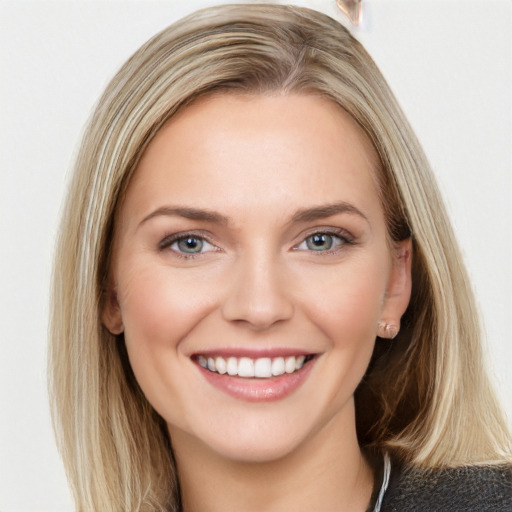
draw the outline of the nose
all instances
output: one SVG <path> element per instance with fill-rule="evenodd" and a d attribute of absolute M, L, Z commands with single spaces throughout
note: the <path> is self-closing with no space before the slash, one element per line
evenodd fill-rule
<path fill-rule="evenodd" d="M 242 324 L 256 330 L 264 330 L 280 322 L 286 321 L 292 317 L 294 312 L 294 306 L 291 298 L 290 287 L 286 285 L 284 273 L 278 264 L 270 258 L 264 258 L 255 256 L 237 262 L 231 273 L 229 280 L 228 292 L 222 306 L 222 313 L 225 320 Z"/>

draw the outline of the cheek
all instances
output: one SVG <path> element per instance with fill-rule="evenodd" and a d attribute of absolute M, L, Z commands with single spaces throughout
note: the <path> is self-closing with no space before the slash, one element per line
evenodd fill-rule
<path fill-rule="evenodd" d="M 205 315 L 211 306 L 206 290 L 201 289 L 199 281 L 191 279 L 184 279 L 165 268 L 133 268 L 137 269 L 123 274 L 127 276 L 118 285 L 119 300 L 125 332 L 130 336 L 139 338 L 140 342 L 154 343 L 163 342 L 167 344 L 177 344 L 198 319 Z"/>
<path fill-rule="evenodd" d="M 330 285 L 323 291 L 318 287 L 312 292 L 310 301 L 307 306 L 310 319 L 323 334 L 329 343 L 328 355 L 323 368 L 326 393 L 324 398 L 330 406 L 330 410 L 336 412 L 342 408 L 355 391 L 366 371 L 374 349 L 378 322 L 380 318 L 385 291 L 386 281 L 383 277 L 387 272 L 380 265 L 370 266 L 361 264 L 352 268 L 341 269 L 331 273 Z M 323 297 L 315 301 L 314 297 Z"/>
<path fill-rule="evenodd" d="M 132 264 L 128 271 L 118 274 L 124 278 L 118 281 L 118 296 L 124 327 L 124 338 L 131 366 L 138 382 L 151 405 L 166 419 L 177 425 L 182 425 L 185 415 L 186 394 L 182 384 L 186 377 L 186 370 L 191 363 L 183 353 L 183 340 L 212 309 L 213 298 L 209 298 L 208 291 L 200 288 L 200 281 L 187 279 L 165 267 L 137 265 Z"/>
<path fill-rule="evenodd" d="M 327 334 L 329 339 L 350 344 L 350 341 L 359 342 L 366 340 L 374 341 L 385 294 L 387 278 L 389 271 L 387 262 L 361 260 L 354 260 L 353 264 L 325 270 L 325 276 L 317 275 L 315 279 L 310 278 L 307 274 L 302 277 L 304 281 L 303 289 L 308 289 L 308 293 L 303 293 L 303 303 L 314 323 Z"/>

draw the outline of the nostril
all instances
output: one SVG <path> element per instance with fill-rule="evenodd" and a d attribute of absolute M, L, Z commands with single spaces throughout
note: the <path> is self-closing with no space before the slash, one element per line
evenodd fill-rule
<path fill-rule="evenodd" d="M 288 320 L 293 316 L 294 310 L 293 303 L 284 296 L 278 293 L 258 293 L 245 290 L 240 293 L 228 298 L 224 303 L 222 307 L 222 313 L 225 320 L 244 326 L 259 330 L 268 328 L 274 325 Z"/>

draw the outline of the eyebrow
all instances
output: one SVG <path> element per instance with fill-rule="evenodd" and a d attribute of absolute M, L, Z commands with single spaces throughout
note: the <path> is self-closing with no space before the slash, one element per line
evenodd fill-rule
<path fill-rule="evenodd" d="M 345 202 L 335 203 L 297 210 L 292 217 L 291 223 L 310 222 L 330 217 L 334 215 L 347 213 L 356 215 L 369 222 L 367 216 L 360 210 L 352 204 Z M 211 210 L 186 207 L 172 207 L 166 206 L 157 209 L 148 215 L 140 222 L 139 226 L 151 219 L 158 216 L 171 216 L 187 218 L 191 220 L 204 221 L 218 224 L 227 225 L 229 221 L 228 217 Z"/>
<path fill-rule="evenodd" d="M 151 219 L 158 216 L 173 216 L 186 218 L 192 220 L 203 221 L 220 224 L 228 224 L 228 218 L 216 212 L 209 210 L 186 207 L 160 207 L 148 215 L 138 224 L 141 225 Z"/>
<path fill-rule="evenodd" d="M 309 222 L 329 217 L 338 214 L 347 213 L 359 216 L 368 222 L 369 221 L 366 215 L 360 210 L 352 204 L 345 202 L 332 203 L 334 204 L 322 205 L 316 207 L 298 210 L 292 217 L 292 222 Z"/>

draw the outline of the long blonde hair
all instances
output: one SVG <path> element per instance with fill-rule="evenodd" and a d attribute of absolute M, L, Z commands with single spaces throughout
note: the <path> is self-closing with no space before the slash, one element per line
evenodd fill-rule
<path fill-rule="evenodd" d="M 356 393 L 357 427 L 361 445 L 388 451 L 404 461 L 426 468 L 482 463 L 499 463 L 510 459 L 510 437 L 483 367 L 478 319 L 471 288 L 440 195 L 423 152 L 379 70 L 361 45 L 337 22 L 318 12 L 294 6 L 253 5 L 226 5 L 197 12 L 161 32 L 136 52 L 115 76 L 98 103 L 83 138 L 65 208 L 55 259 L 49 358 L 50 389 L 55 430 L 78 510 L 116 511 L 121 510 L 179 510 L 179 490 L 171 446 L 164 421 L 145 399 L 130 369 L 122 336 L 112 336 L 100 322 L 116 210 L 143 150 L 164 122 L 199 97 L 220 91 L 257 94 L 277 92 L 323 95 L 349 113 L 368 135 L 380 157 L 379 187 L 390 236 L 394 240 L 413 238 L 414 257 L 412 301 L 402 320 L 403 329 L 394 341 L 379 340 L 370 366 Z"/>

